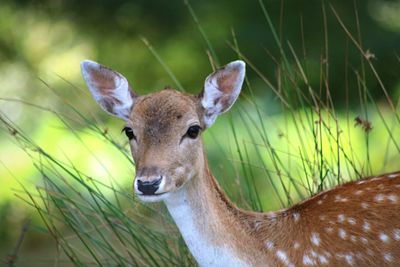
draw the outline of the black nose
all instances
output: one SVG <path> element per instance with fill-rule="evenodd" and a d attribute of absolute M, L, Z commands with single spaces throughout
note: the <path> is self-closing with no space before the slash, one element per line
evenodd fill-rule
<path fill-rule="evenodd" d="M 154 194 L 157 190 L 158 189 L 162 179 L 162 177 L 159 178 L 151 181 L 144 181 L 144 182 L 138 179 L 137 182 L 138 190 L 144 194 L 145 195 L 154 195 Z"/>

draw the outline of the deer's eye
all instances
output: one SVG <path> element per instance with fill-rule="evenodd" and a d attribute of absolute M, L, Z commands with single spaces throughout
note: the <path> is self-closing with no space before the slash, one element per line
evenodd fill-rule
<path fill-rule="evenodd" d="M 126 133 L 125 134 L 129 139 L 130 140 L 134 139 L 135 140 L 136 140 L 136 136 L 134 135 L 133 130 L 129 127 L 124 127 L 122 131 Z"/>
<path fill-rule="evenodd" d="M 195 126 L 190 126 L 187 131 L 185 135 L 192 139 L 198 138 L 196 137 L 199 135 L 201 128 L 199 125 L 193 125 Z"/>

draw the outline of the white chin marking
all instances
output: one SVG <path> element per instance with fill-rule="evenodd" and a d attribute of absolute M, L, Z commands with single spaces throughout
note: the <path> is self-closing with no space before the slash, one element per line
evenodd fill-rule
<path fill-rule="evenodd" d="M 159 202 L 164 200 L 169 197 L 170 193 L 168 192 L 165 193 L 157 195 L 145 195 L 136 193 L 137 197 L 143 202 Z"/>

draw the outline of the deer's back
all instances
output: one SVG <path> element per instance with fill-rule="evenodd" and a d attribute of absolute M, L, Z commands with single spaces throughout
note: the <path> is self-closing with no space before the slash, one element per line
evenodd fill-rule
<path fill-rule="evenodd" d="M 398 172 L 348 183 L 327 191 L 323 192 L 284 211 L 276 213 L 276 217 L 269 215 L 267 220 L 254 221 L 255 236 L 261 239 L 266 253 L 275 257 L 273 261 L 276 265 L 289 266 L 393 266 L 400 264 L 400 173 Z"/>

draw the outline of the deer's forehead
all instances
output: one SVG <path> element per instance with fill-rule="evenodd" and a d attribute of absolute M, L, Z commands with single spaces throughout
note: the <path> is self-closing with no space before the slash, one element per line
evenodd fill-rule
<path fill-rule="evenodd" d="M 185 123 L 191 119 L 197 119 L 197 113 L 195 97 L 177 92 L 173 90 L 164 90 L 157 93 L 147 95 L 139 98 L 134 107 L 131 114 L 131 119 L 136 123 L 138 123 L 149 132 L 163 130 L 164 133 L 173 127 L 175 127 Z"/>

